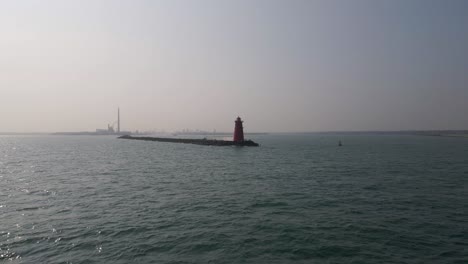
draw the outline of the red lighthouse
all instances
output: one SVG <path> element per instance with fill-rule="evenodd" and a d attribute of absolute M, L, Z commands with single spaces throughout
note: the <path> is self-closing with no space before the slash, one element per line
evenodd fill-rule
<path fill-rule="evenodd" d="M 243 124 L 242 124 L 243 122 L 240 117 L 236 117 L 238 118 L 235 121 L 235 127 L 233 141 L 236 142 L 242 142 L 244 141 Z"/>

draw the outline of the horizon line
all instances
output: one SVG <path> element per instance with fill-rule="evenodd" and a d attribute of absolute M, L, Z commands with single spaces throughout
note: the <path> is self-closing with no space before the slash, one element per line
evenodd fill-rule
<path fill-rule="evenodd" d="M 320 133 L 393 133 L 416 132 L 468 132 L 468 128 L 466 129 L 414 129 L 392 130 L 328 130 L 306 131 L 279 131 L 271 132 L 267 131 L 253 132 L 245 132 L 245 134 L 297 134 Z M 51 135 L 59 133 L 95 133 L 92 131 L 82 131 L 60 132 L 8 132 L 0 132 L 0 135 Z M 199 134 L 208 135 L 213 133 L 208 132 L 206 133 L 191 132 L 187 133 L 176 133 L 178 134 Z M 221 131 L 213 134 L 232 134 L 232 132 L 226 132 Z M 153 131 L 159 133 L 172 134 L 177 132 L 176 131 L 170 132 L 159 132 Z"/>

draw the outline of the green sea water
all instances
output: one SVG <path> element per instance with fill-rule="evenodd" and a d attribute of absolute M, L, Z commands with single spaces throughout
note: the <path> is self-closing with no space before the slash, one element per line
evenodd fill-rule
<path fill-rule="evenodd" d="M 252 136 L 253 140 L 261 144 L 259 148 L 221 147 L 126 140 L 105 136 L 0 136 L 0 262 L 11 263 L 468 263 L 468 139 L 401 135 L 343 134 L 274 134 Z M 340 139 L 343 147 L 337 147 Z"/>

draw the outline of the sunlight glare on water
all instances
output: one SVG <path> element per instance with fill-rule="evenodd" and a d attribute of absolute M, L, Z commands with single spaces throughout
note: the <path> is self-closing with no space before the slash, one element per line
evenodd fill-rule
<path fill-rule="evenodd" d="M 21 263 L 333 263 L 462 263 L 468 259 L 468 171 L 467 154 L 468 140 L 459 138 L 424 137 L 388 135 L 350 135 L 297 134 L 293 135 L 259 135 L 251 138 L 262 145 L 258 148 L 218 147 L 114 139 L 106 136 L 0 136 L 0 259 Z M 337 147 L 340 139 L 344 146 Z"/>

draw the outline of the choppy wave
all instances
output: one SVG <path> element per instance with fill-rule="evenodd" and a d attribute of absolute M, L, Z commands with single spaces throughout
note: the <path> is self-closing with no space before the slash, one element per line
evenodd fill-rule
<path fill-rule="evenodd" d="M 254 138 L 263 145 L 259 148 L 216 148 L 204 146 L 117 140 L 111 137 L 88 137 L 34 136 L 0 137 L 0 261 L 23 263 L 466 263 L 468 256 L 468 164 L 466 156 L 468 140 L 456 138 L 439 138 L 408 136 L 337 135 L 262 135 Z M 337 147 L 338 139 L 343 142 L 344 147 Z"/>

